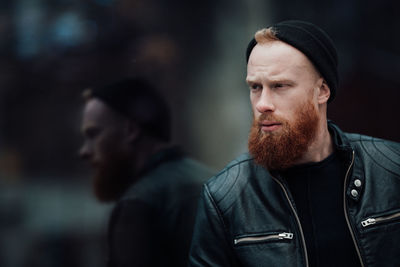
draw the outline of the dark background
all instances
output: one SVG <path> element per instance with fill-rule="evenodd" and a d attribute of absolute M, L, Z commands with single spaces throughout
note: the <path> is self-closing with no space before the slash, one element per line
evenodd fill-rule
<path fill-rule="evenodd" d="M 339 53 L 341 85 L 336 99 L 328 108 L 329 118 L 333 120 L 344 130 L 400 141 L 400 127 L 397 106 L 399 101 L 400 69 L 399 4 L 395 1 L 349 0 L 324 1 L 254 0 L 244 1 L 212 0 L 193 1 L 163 0 L 1 0 L 0 6 L 0 266 L 8 267 L 31 266 L 103 266 L 105 255 L 104 235 L 111 206 L 97 203 L 91 192 L 89 171 L 76 155 L 82 140 L 80 136 L 81 93 L 84 88 L 100 85 L 125 77 L 139 74 L 149 77 L 162 91 L 172 108 L 174 141 L 182 146 L 189 154 L 218 170 L 246 149 L 247 136 L 251 118 L 248 90 L 245 81 L 246 69 L 244 53 L 248 42 L 256 30 L 285 19 L 301 19 L 311 21 L 325 29 L 336 43 Z"/>

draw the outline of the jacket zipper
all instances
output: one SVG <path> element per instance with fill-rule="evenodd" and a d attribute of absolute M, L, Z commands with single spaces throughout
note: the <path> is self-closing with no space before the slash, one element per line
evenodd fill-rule
<path fill-rule="evenodd" d="M 353 240 L 358 256 L 362 267 L 364 267 L 365 266 L 363 262 L 359 248 L 356 241 L 355 236 L 352 229 L 351 224 L 350 224 L 347 212 L 346 199 L 346 188 L 348 176 L 352 167 L 354 163 L 355 153 L 353 149 L 352 154 L 352 159 L 348 169 L 347 170 L 344 181 L 344 191 L 343 198 L 344 212 L 347 225 L 350 231 L 351 236 Z"/>
<path fill-rule="evenodd" d="M 361 222 L 361 224 L 364 228 L 367 227 L 371 225 L 382 223 L 390 220 L 396 218 L 400 217 L 400 212 L 398 212 L 396 213 L 391 215 L 378 217 L 372 218 L 372 217 L 365 220 Z"/>
<path fill-rule="evenodd" d="M 309 267 L 308 259 L 308 255 L 304 235 L 300 221 L 300 220 L 294 207 L 291 201 L 290 200 L 288 193 L 283 184 L 276 178 L 272 176 L 271 176 L 281 187 L 283 190 L 287 199 L 291 209 L 295 216 L 295 218 L 299 227 L 300 233 L 301 238 L 304 250 L 304 254 L 305 258 L 306 266 Z"/>
<path fill-rule="evenodd" d="M 289 233 L 283 232 L 283 233 L 267 235 L 263 236 L 251 236 L 234 239 L 234 243 L 235 245 L 243 242 L 255 242 L 259 241 L 276 240 L 289 239 L 289 240 L 293 239 L 293 233 Z"/>

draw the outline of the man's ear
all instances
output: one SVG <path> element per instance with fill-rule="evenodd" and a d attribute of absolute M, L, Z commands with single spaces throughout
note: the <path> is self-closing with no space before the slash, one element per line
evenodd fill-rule
<path fill-rule="evenodd" d="M 322 81 L 319 87 L 318 96 L 318 103 L 321 104 L 327 103 L 328 100 L 330 96 L 330 89 L 328 85 L 324 79 L 322 79 Z"/>
<path fill-rule="evenodd" d="M 127 123 L 126 127 L 127 139 L 128 142 L 131 143 L 136 140 L 140 135 L 142 130 L 140 126 L 136 123 L 131 120 L 128 120 Z"/>

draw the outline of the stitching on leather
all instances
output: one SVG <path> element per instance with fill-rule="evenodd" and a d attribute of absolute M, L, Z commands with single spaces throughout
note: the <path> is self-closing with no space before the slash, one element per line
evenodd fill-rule
<path fill-rule="evenodd" d="M 364 141 L 360 140 L 359 142 L 360 142 L 361 147 L 365 152 L 368 157 L 379 166 L 383 168 L 385 170 L 398 177 L 400 177 L 400 175 L 386 168 L 376 161 L 374 157 L 369 153 L 365 146 Z"/>

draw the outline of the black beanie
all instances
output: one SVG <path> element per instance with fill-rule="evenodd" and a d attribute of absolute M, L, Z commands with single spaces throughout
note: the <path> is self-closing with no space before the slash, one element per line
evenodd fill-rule
<path fill-rule="evenodd" d="M 283 21 L 271 26 L 271 28 L 275 36 L 280 40 L 294 47 L 299 50 L 308 57 L 308 58 L 314 65 L 326 81 L 330 89 L 330 97 L 327 103 L 330 103 L 335 97 L 339 81 L 337 66 L 338 66 L 338 60 L 337 51 L 331 38 L 321 29 L 312 23 L 296 20 L 290 20 L 286 21 Z M 248 45 L 246 52 L 247 63 L 251 52 L 257 43 L 255 39 L 253 38 Z"/>
<path fill-rule="evenodd" d="M 170 141 L 170 110 L 165 100 L 155 87 L 143 77 L 135 77 L 123 80 L 101 87 L 96 87 L 91 89 L 91 96 L 98 98 L 114 110 L 125 116 L 132 119 L 142 127 L 147 133 L 166 141 Z"/>

